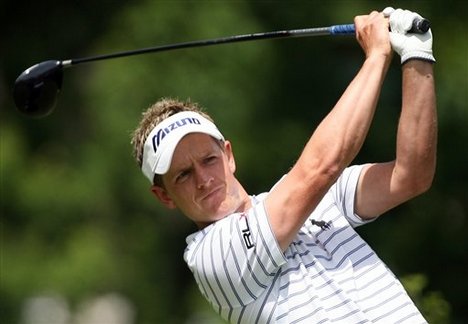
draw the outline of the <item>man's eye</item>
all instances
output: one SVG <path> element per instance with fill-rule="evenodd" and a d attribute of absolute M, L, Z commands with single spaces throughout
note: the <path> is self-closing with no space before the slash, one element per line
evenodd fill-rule
<path fill-rule="evenodd" d="M 205 161 L 206 164 L 212 164 L 216 162 L 217 158 L 217 156 L 210 156 L 206 158 Z"/>
<path fill-rule="evenodd" d="M 189 171 L 184 171 L 180 173 L 176 178 L 176 182 L 181 182 L 188 178 L 188 177 L 190 173 Z"/>

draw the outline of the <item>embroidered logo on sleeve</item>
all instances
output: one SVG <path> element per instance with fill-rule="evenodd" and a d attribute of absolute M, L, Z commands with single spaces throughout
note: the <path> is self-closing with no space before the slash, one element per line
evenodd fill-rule
<path fill-rule="evenodd" d="M 311 220 L 312 225 L 315 225 L 319 227 L 323 230 L 326 230 L 331 228 L 331 221 L 327 223 L 328 222 L 323 221 L 319 221 L 312 219 Z"/>

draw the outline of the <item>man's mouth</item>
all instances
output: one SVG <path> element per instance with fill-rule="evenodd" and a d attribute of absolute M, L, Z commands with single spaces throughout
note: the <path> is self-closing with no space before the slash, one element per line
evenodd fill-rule
<path fill-rule="evenodd" d="M 214 196 L 221 190 L 223 189 L 223 186 L 218 186 L 220 187 L 217 187 L 212 190 L 201 198 L 202 201 L 205 200 L 209 199 Z"/>

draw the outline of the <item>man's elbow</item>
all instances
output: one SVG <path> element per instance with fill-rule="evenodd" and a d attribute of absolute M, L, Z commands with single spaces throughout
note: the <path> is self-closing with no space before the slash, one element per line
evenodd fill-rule
<path fill-rule="evenodd" d="M 434 180 L 435 174 L 435 170 L 426 170 L 423 172 L 417 172 L 412 175 L 407 184 L 407 187 L 411 193 L 412 196 L 418 196 L 425 193 L 425 192 L 429 191 L 432 186 Z"/>

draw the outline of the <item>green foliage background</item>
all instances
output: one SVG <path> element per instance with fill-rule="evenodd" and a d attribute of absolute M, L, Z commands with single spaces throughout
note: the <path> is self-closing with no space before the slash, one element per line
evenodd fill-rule
<path fill-rule="evenodd" d="M 251 194 L 266 191 L 294 162 L 313 129 L 331 108 L 362 63 L 362 53 L 354 37 L 341 36 L 259 41 L 154 54 L 92 63 L 65 71 L 64 83 L 56 111 L 46 119 L 32 120 L 15 111 L 11 95 L 15 78 L 27 67 L 47 59 L 64 59 L 185 41 L 267 31 L 351 23 L 354 16 L 385 8 L 390 3 L 379 1 L 113 1 L 66 1 L 50 0 L 29 3 L 5 0 L 0 5 L 1 25 L 0 43 L 1 165 L 1 186 L 0 317 L 3 323 L 20 323 L 23 304 L 28 297 L 51 292 L 64 296 L 74 310 L 85 299 L 112 292 L 126 296 L 136 308 L 136 323 L 194 323 L 198 313 L 210 312 L 182 259 L 186 236 L 195 229 L 181 214 L 163 209 L 151 196 L 148 184 L 133 161 L 129 141 L 142 111 L 160 97 L 192 98 L 207 109 L 233 143 L 238 167 L 238 176 Z M 417 11 L 432 20 L 440 129 L 437 176 L 430 192 L 398 208 L 360 231 L 405 285 L 431 323 L 467 323 L 468 319 L 466 289 L 468 285 L 467 184 L 468 100 L 468 43 L 467 2 L 460 1 L 392 1 L 390 5 Z M 395 57 L 386 80 L 376 117 L 365 145 L 354 163 L 389 160 L 393 158 L 401 92 L 399 60 Z"/>

